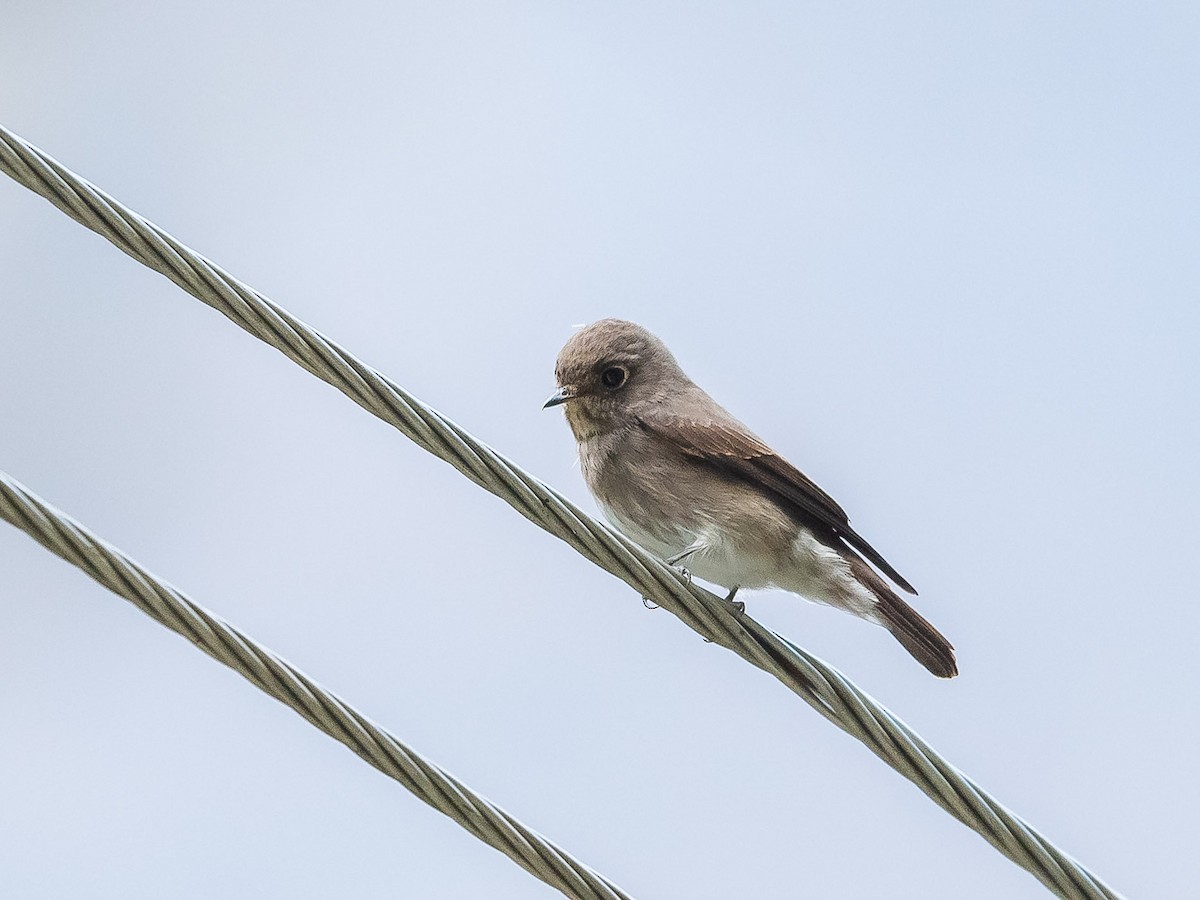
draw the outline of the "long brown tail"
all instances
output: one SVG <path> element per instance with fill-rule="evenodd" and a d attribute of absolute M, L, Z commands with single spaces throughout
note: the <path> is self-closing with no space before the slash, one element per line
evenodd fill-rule
<path fill-rule="evenodd" d="M 910 606 L 889 590 L 889 596 L 881 598 L 877 609 L 891 633 L 917 661 L 938 677 L 949 678 L 956 676 L 958 671 L 953 647 L 946 638 Z"/>
<path fill-rule="evenodd" d="M 906 650 L 936 677 L 949 678 L 956 676 L 958 672 L 953 646 L 944 636 L 884 583 L 881 577 L 863 561 L 855 556 L 848 559 L 858 580 L 870 588 L 878 600 L 877 609 L 884 625 Z"/>

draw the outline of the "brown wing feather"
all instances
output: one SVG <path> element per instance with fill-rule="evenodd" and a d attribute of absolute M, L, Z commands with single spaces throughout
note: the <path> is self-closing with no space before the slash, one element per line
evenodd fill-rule
<path fill-rule="evenodd" d="M 916 595 L 916 590 L 864 539 L 851 527 L 846 512 L 826 492 L 722 410 L 706 396 L 709 415 L 700 420 L 652 413 L 644 414 L 638 418 L 642 426 L 675 444 L 684 453 L 737 476 L 768 491 L 786 506 L 817 521 L 858 551 L 905 591 Z"/>

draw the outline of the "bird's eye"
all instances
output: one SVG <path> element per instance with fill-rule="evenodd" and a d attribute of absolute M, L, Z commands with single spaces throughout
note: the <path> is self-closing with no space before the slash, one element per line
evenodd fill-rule
<path fill-rule="evenodd" d="M 615 366 L 605 369 L 602 373 L 600 379 L 602 384 L 608 389 L 613 390 L 620 387 L 625 381 L 627 377 L 626 371 L 620 367 Z"/>

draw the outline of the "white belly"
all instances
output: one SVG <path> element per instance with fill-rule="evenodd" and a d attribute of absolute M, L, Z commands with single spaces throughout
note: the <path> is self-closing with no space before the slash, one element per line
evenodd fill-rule
<path fill-rule="evenodd" d="M 651 533 L 634 523 L 623 520 L 609 506 L 599 503 L 605 518 L 625 535 L 665 562 L 693 546 L 700 547 L 678 563 L 698 579 L 726 588 L 780 588 L 800 595 L 811 601 L 840 608 L 872 621 L 878 621 L 875 613 L 876 599 L 869 589 L 857 581 L 840 554 L 817 539 L 806 529 L 800 528 L 790 547 L 782 554 L 763 552 L 734 541 L 717 525 L 709 522 L 696 531 L 682 528 Z"/>
<path fill-rule="evenodd" d="M 612 508 L 598 501 L 601 511 L 608 522 L 627 537 L 664 561 L 674 557 L 690 547 L 699 544 L 700 548 L 677 563 L 699 579 L 730 589 L 734 587 L 761 588 L 775 586 L 780 561 L 735 546 L 716 525 L 709 525 L 697 531 L 677 527 L 657 533 L 650 533 L 636 524 L 622 519 Z"/>

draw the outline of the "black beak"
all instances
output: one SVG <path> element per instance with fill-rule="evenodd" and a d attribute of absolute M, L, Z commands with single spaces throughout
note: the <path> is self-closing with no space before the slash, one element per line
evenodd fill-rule
<path fill-rule="evenodd" d="M 567 387 L 562 387 L 552 394 L 544 404 L 542 409 L 545 409 L 565 403 L 572 397 L 571 390 Z"/>

